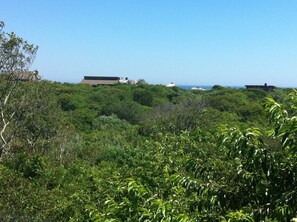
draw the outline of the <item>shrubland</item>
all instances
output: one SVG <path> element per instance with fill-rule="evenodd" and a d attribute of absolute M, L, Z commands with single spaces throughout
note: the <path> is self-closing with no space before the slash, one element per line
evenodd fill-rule
<path fill-rule="evenodd" d="M 1 119 L 0 192 L 0 221 L 290 221 L 297 216 L 297 154 L 297 121 L 296 117 L 297 91 L 292 89 L 277 89 L 274 93 L 258 90 L 235 89 L 216 86 L 207 91 L 192 91 L 150 84 L 128 85 L 124 84 L 93 87 L 87 85 L 41 81 L 22 82 L 7 78 L 7 69 L 1 66 L 1 101 L 0 105 Z M 35 52 L 35 48 L 22 40 L 9 42 L 17 36 L 9 36 L 1 31 L 1 65 L 9 53 L 13 56 L 14 49 L 20 47 L 19 43 L 24 43 L 29 50 L 23 53 L 31 58 Z M 26 72 L 26 67 L 15 67 L 10 65 L 11 73 L 21 70 Z"/>

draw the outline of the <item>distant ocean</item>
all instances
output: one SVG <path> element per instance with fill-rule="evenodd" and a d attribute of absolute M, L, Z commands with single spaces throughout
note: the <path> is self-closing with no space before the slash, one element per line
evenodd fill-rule
<path fill-rule="evenodd" d="M 207 90 L 213 89 L 211 88 L 214 86 L 206 85 L 175 85 L 178 87 L 184 89 L 191 90 L 193 87 L 200 88 Z M 244 88 L 244 86 L 222 86 L 225 87 L 230 88 L 234 88 L 238 89 L 240 88 Z"/>

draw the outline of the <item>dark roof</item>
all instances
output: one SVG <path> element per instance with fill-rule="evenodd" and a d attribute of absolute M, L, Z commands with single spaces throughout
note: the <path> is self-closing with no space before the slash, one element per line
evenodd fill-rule
<path fill-rule="evenodd" d="M 262 89 L 266 91 L 272 91 L 277 88 L 276 87 L 276 86 L 271 85 L 267 85 L 266 83 L 263 85 L 245 85 L 247 89 L 256 89 L 254 88 L 258 89 Z"/>
<path fill-rule="evenodd" d="M 104 76 L 84 76 L 84 80 L 120 80 L 120 77 L 116 77 Z"/>

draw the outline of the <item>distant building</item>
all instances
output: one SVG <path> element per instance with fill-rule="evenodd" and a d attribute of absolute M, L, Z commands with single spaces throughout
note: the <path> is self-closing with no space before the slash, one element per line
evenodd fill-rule
<path fill-rule="evenodd" d="M 38 71 L 19 71 L 15 72 L 4 72 L 1 74 L 6 75 L 7 75 L 9 79 L 13 80 L 14 81 L 24 81 L 22 82 L 31 81 L 36 81 L 41 79 L 40 74 L 39 76 Z"/>
<path fill-rule="evenodd" d="M 120 77 L 116 77 L 100 76 L 84 76 L 84 79 L 80 82 L 83 84 L 88 84 L 93 86 L 106 85 L 112 85 L 116 84 L 120 82 Z"/>
<path fill-rule="evenodd" d="M 138 84 L 139 80 L 129 80 L 128 83 L 129 84 L 135 85 Z"/>
<path fill-rule="evenodd" d="M 119 82 L 124 84 L 128 84 L 129 82 L 128 77 L 124 77 L 126 78 L 120 78 Z"/>
<path fill-rule="evenodd" d="M 168 87 L 175 87 L 175 84 L 172 82 L 167 85 L 165 86 Z"/>
<path fill-rule="evenodd" d="M 199 87 L 192 87 L 191 90 L 197 90 L 202 91 L 206 91 L 206 89 Z"/>
<path fill-rule="evenodd" d="M 269 85 L 268 86 L 266 82 L 264 85 L 245 85 L 246 87 L 246 89 L 261 89 L 263 90 L 272 92 L 273 91 L 276 89 L 276 86 Z"/>

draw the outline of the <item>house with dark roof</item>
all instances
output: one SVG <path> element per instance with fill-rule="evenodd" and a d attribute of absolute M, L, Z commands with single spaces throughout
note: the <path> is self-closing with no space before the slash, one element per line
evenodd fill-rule
<path fill-rule="evenodd" d="M 15 81 L 24 81 L 22 82 L 31 81 L 36 81 L 41 79 L 40 75 L 39 75 L 38 71 L 34 70 L 36 71 L 25 71 L 7 72 L 7 71 L 2 73 L 3 75 L 7 75 L 8 79 Z"/>
<path fill-rule="evenodd" d="M 80 82 L 83 84 L 88 84 L 93 86 L 106 85 L 112 85 L 116 84 L 120 82 L 120 77 L 116 77 L 100 76 L 84 76 L 84 79 Z"/>
<path fill-rule="evenodd" d="M 246 87 L 246 89 L 260 89 L 271 92 L 275 90 L 276 88 L 276 86 L 271 85 L 267 85 L 267 83 L 263 84 L 265 85 L 245 85 Z"/>

